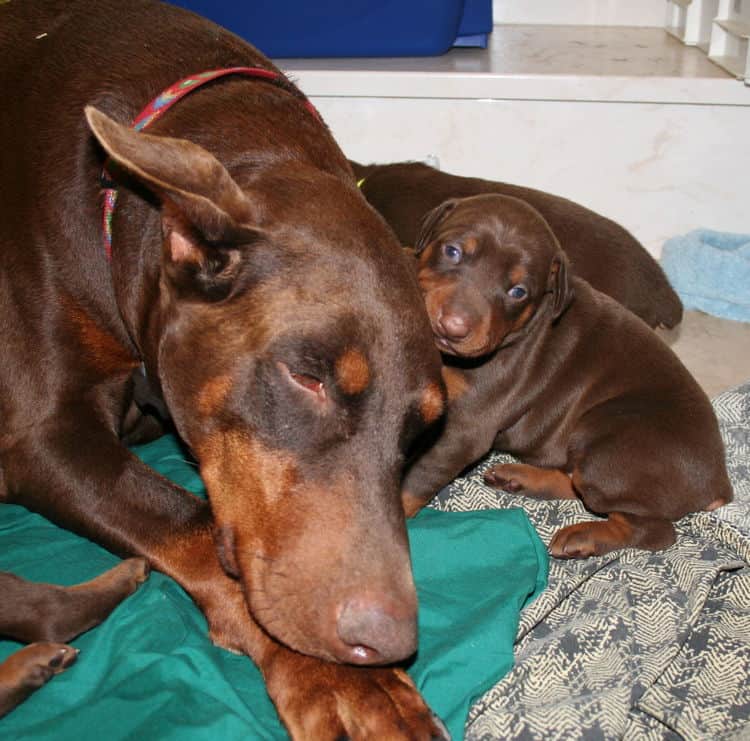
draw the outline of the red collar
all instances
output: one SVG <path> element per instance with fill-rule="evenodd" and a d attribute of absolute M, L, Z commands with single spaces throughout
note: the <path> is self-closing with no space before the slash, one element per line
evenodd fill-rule
<path fill-rule="evenodd" d="M 132 122 L 131 128 L 140 131 L 162 116 L 168 109 L 182 98 L 197 88 L 218 78 L 230 75 L 240 75 L 268 81 L 288 90 L 298 97 L 313 116 L 321 121 L 320 115 L 310 101 L 280 73 L 267 69 L 255 67 L 233 67 L 222 69 L 206 71 L 180 80 L 165 90 L 150 102 Z M 117 198 L 117 191 L 108 175 L 105 167 L 102 173 L 102 183 L 107 186 L 104 191 L 103 214 L 102 224 L 103 228 L 105 249 L 108 259 L 111 259 L 112 247 L 112 218 Z"/>

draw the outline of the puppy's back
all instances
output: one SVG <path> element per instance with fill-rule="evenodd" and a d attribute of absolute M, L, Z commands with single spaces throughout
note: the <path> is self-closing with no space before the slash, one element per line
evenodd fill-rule
<path fill-rule="evenodd" d="M 449 198 L 460 198 L 487 193 L 497 193 L 515 197 L 525 201 L 537 209 L 549 224 L 569 258 L 574 272 L 600 291 L 612 297 L 640 317 L 651 327 L 663 326 L 669 328 L 676 326 L 682 319 L 682 304 L 657 262 L 629 232 L 615 222 L 572 201 L 546 192 L 502 182 L 451 175 L 419 162 L 407 162 L 382 165 L 363 165 L 351 161 L 357 180 L 364 179 L 360 188 L 368 201 L 387 221 L 403 245 L 414 246 L 424 215 Z"/>

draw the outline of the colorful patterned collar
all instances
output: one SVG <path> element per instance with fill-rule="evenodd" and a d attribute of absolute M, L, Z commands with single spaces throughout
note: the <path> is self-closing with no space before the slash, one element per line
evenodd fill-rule
<path fill-rule="evenodd" d="M 266 69 L 254 67 L 234 67 L 207 71 L 180 80 L 162 92 L 148 104 L 134 120 L 131 125 L 134 130 L 141 131 L 163 115 L 168 109 L 186 95 L 201 86 L 218 78 L 233 75 L 240 75 L 268 81 L 287 90 L 299 98 L 314 117 L 321 121 L 320 115 L 310 101 L 280 73 Z M 104 188 L 103 214 L 102 223 L 106 256 L 110 259 L 112 254 L 112 219 L 117 199 L 117 189 L 104 168 L 101 178 Z"/>

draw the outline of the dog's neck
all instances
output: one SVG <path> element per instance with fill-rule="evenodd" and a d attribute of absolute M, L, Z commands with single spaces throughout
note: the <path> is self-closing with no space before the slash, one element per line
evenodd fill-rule
<path fill-rule="evenodd" d="M 163 239 L 160 206 L 157 199 L 142 185 L 124 173 L 124 187 L 105 189 L 102 219 L 104 250 L 110 262 L 117 302 L 129 336 L 151 381 L 158 383 L 158 347 L 164 324 L 165 297 L 161 275 L 162 243 Z M 168 88 L 148 104 L 134 120 L 130 127 L 140 131 L 162 119 L 166 122 L 170 117 L 164 115 L 174 104 L 205 84 L 224 78 L 228 79 L 247 78 L 280 87 L 302 103 L 312 117 L 325 127 L 317 111 L 302 93 L 279 72 L 258 67 L 235 67 L 205 72 L 179 81 Z M 195 101 L 202 113 L 206 96 L 196 96 Z M 195 109 L 193 99 L 187 99 L 180 108 Z M 202 117 L 201 122 L 208 128 L 216 123 Z M 105 168 L 102 179 L 108 176 Z M 252 129 L 252 120 L 247 124 Z"/>
<path fill-rule="evenodd" d="M 309 100 L 280 73 L 259 67 L 232 67 L 201 72 L 179 80 L 162 92 L 148 104 L 132 122 L 131 127 L 138 132 L 147 128 L 184 97 L 197 89 L 216 80 L 230 76 L 242 76 L 265 81 L 278 85 L 300 98 L 307 109 L 316 119 L 321 120 L 317 111 Z M 118 197 L 117 189 L 105 166 L 101 178 L 104 189 L 102 223 L 105 251 L 110 261 L 112 256 L 112 220 Z"/>

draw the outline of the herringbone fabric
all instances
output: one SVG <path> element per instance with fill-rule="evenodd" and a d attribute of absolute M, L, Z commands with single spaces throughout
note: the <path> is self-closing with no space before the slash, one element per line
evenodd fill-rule
<path fill-rule="evenodd" d="M 716 739 L 750 740 L 750 383 L 715 399 L 714 406 L 721 426 L 736 501 L 714 512 L 690 515 L 677 524 L 678 540 L 670 549 L 655 553 L 629 549 L 581 561 L 551 561 L 548 589 L 522 613 L 515 650 L 516 666 L 474 705 L 466 727 L 467 739 L 509 739 L 549 741 L 556 739 L 659 741 Z M 485 487 L 480 473 L 490 465 L 510 458 L 494 454 L 469 475 L 448 486 L 432 504 L 440 509 L 459 510 L 520 506 L 526 511 L 546 544 L 558 528 L 591 517 L 577 501 L 535 501 Z"/>

